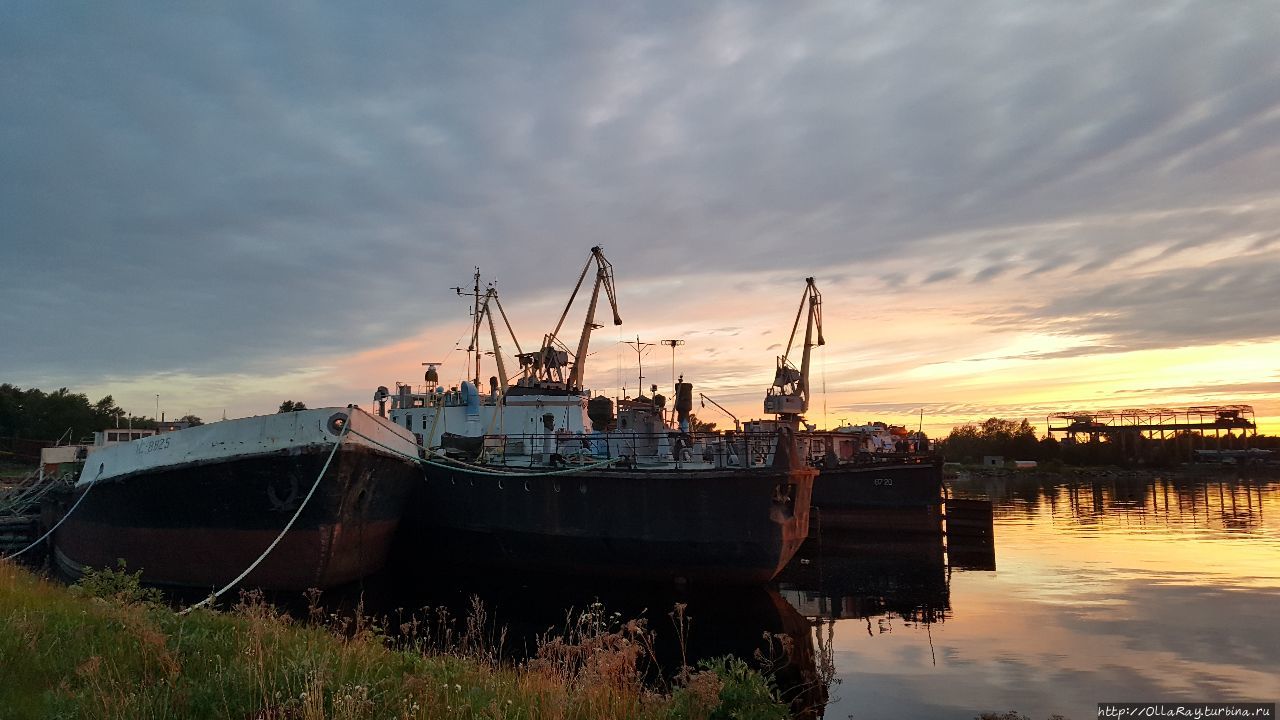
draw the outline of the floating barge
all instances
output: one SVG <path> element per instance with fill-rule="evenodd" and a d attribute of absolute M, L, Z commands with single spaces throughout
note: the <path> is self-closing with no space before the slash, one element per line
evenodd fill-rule
<path fill-rule="evenodd" d="M 356 408 L 325 408 L 218 422 L 104 447 L 90 454 L 74 490 L 70 511 L 54 537 L 54 561 L 59 572 L 74 580 L 88 568 L 114 567 L 120 559 L 150 584 L 200 588 L 218 588 L 233 579 L 267 551 L 296 513 L 296 522 L 243 583 L 270 590 L 325 588 L 363 577 L 383 566 L 411 490 L 421 482 L 412 433 Z"/>

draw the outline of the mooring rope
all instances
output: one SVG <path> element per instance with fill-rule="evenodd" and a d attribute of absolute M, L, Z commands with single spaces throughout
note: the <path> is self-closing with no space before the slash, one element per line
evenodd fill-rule
<path fill-rule="evenodd" d="M 100 468 L 96 477 L 86 486 L 85 490 L 68 511 L 46 532 L 39 538 L 26 547 L 19 551 L 10 555 L 1 558 L 6 561 L 19 556 L 30 550 L 38 545 L 55 532 L 60 526 L 76 509 L 84 499 L 103 473 L 104 465 L 100 464 Z"/>
<path fill-rule="evenodd" d="M 613 458 L 597 462 L 560 470 L 535 472 L 483 470 L 477 466 L 454 460 L 449 460 L 445 463 L 428 460 L 420 460 L 425 464 L 446 468 L 463 469 L 475 474 L 499 477 L 518 477 L 522 478 L 535 477 L 544 477 L 570 475 L 608 466 L 620 462 L 622 458 Z"/>
<path fill-rule="evenodd" d="M 353 415 L 349 414 L 341 432 L 335 442 L 325 463 L 309 491 L 291 518 L 274 540 L 245 570 L 219 590 L 213 593 L 200 602 L 190 606 L 178 613 L 184 615 L 193 610 L 207 605 L 214 601 L 245 578 L 270 554 L 289 531 L 308 504 L 326 473 L 339 447 L 350 430 Z"/>
<path fill-rule="evenodd" d="M 407 454 L 397 449 L 384 444 L 377 440 L 352 430 L 351 434 L 364 439 L 380 447 L 403 457 L 425 465 L 448 468 L 461 468 L 477 474 L 500 477 L 518 477 L 523 478 L 568 475 L 608 466 L 620 462 L 622 458 L 612 458 L 597 462 L 560 470 L 536 472 L 514 471 L 502 471 L 490 469 L 482 469 L 478 466 L 461 461 L 445 458 L 443 462 L 436 460 L 429 460 Z M 419 449 L 429 450 L 423 446 L 415 444 Z"/>

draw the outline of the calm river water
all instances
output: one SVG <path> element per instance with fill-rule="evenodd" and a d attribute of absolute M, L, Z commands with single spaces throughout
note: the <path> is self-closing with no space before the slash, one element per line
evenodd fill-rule
<path fill-rule="evenodd" d="M 772 663 L 796 704 L 827 718 L 972 718 L 982 712 L 1016 710 L 1037 720 L 1058 712 L 1073 720 L 1095 717 L 1097 702 L 1242 701 L 1280 701 L 1280 481 L 1115 473 L 1084 478 L 1022 476 L 952 481 L 953 496 L 994 501 L 994 544 L 824 528 L 772 587 L 753 590 L 691 592 L 509 577 L 481 580 L 448 574 L 410 588 L 402 580 L 372 580 L 363 590 L 373 611 L 447 604 L 461 615 L 473 594 L 485 601 L 492 624 L 507 628 L 506 655 L 519 657 L 533 647 L 536 634 L 564 625 L 566 608 L 602 607 L 607 617 L 644 616 L 659 637 L 658 662 L 668 676 L 681 661 L 672 605 L 684 602 L 687 660 L 729 653 Z"/>
<path fill-rule="evenodd" d="M 931 600 L 946 606 L 934 622 L 904 620 L 899 612 L 855 613 L 834 622 L 833 659 L 839 684 L 832 688 L 826 718 L 968 718 L 980 710 L 1017 710 L 1038 719 L 1057 712 L 1075 720 L 1096 717 L 1096 702 L 1280 700 L 1280 484 L 1273 481 L 1199 480 L 1117 475 L 1085 480 L 992 479 L 951 484 L 955 496 L 989 498 L 995 502 L 995 569 L 946 571 L 946 590 Z"/>

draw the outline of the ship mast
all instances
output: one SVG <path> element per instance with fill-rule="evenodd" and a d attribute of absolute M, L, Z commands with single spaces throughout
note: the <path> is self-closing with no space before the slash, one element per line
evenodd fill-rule
<path fill-rule="evenodd" d="M 481 300 L 482 296 L 480 292 L 480 268 L 476 266 L 473 278 L 474 284 L 471 293 L 464 293 L 465 288 L 459 286 L 451 288 L 455 290 L 458 296 L 470 295 L 473 299 L 473 306 L 471 314 L 473 319 L 473 327 L 467 351 L 469 355 L 468 366 L 472 366 L 470 355 L 474 354 L 474 374 L 473 383 L 475 387 L 479 387 L 481 352 L 479 346 L 479 337 L 482 319 L 481 314 Z"/>

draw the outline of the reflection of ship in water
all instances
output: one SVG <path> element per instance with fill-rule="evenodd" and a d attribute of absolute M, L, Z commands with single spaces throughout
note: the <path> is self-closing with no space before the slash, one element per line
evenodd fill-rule
<path fill-rule="evenodd" d="M 569 634 L 584 612 L 615 626 L 632 618 L 644 618 L 653 632 L 653 656 L 646 659 L 646 676 L 659 687 L 672 681 L 683 663 L 695 668 L 699 662 L 731 654 L 774 676 L 782 698 L 790 704 L 796 718 L 820 718 L 827 701 L 827 689 L 834 672 L 828 644 L 815 645 L 814 623 L 771 587 L 704 587 L 622 582 L 604 584 L 558 578 L 553 583 L 536 576 L 440 575 L 416 580 L 385 571 L 352 588 L 326 594 L 325 605 L 334 612 L 349 611 L 359 601 L 365 614 L 394 618 L 403 614 L 402 608 L 419 608 L 424 620 L 439 619 L 441 609 L 463 626 L 479 599 L 490 627 L 490 640 L 501 638 L 501 658 L 517 662 L 536 656 L 539 639 Z M 683 622 L 676 613 L 677 602 L 682 605 Z"/>
<path fill-rule="evenodd" d="M 940 538 L 906 537 L 878 540 L 862 535 L 843 535 L 827 531 L 821 538 L 812 538 L 800 549 L 799 561 L 789 566 L 777 580 L 782 594 L 806 616 L 836 620 L 893 614 L 910 621 L 942 622 L 950 610 L 948 579 L 943 543 Z"/>
<path fill-rule="evenodd" d="M 932 623 L 945 621 L 950 613 L 949 579 L 952 570 L 995 570 L 994 541 L 988 512 L 986 528 L 971 525 L 951 535 L 882 531 L 852 530 L 842 527 L 824 527 L 806 542 L 791 565 L 777 578 L 781 594 L 807 617 L 833 620 L 895 616 L 910 622 Z M 891 526 L 895 512 L 914 516 L 915 510 L 882 510 L 885 526 Z"/>

